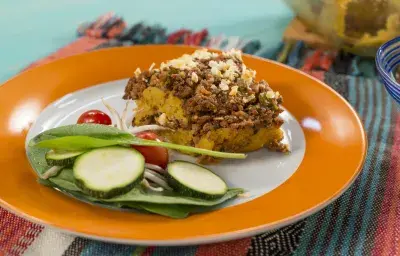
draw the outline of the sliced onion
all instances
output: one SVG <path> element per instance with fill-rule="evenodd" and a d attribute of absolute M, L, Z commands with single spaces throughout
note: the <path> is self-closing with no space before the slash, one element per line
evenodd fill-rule
<path fill-rule="evenodd" d="M 124 109 L 122 113 L 121 122 L 121 127 L 123 131 L 128 132 L 129 132 L 128 125 L 127 127 L 126 120 L 127 122 L 126 118 L 129 105 L 129 103 L 131 102 L 127 101 Z"/>
<path fill-rule="evenodd" d="M 103 103 L 110 112 L 112 116 L 116 121 L 117 128 L 121 130 L 122 128 L 122 124 L 121 124 L 122 122 L 120 117 L 117 111 L 111 106 L 103 99 L 102 100 Z"/>
<path fill-rule="evenodd" d="M 154 175 L 154 171 L 153 173 L 146 169 L 144 175 L 145 178 L 150 180 L 160 186 L 167 190 L 172 190 L 172 189 L 167 183 L 164 179 L 165 178 L 160 178 L 159 174 L 158 176 Z"/>
<path fill-rule="evenodd" d="M 42 180 L 43 179 L 47 179 L 58 174 L 59 171 L 65 167 L 63 166 L 54 166 L 50 168 L 47 171 L 41 175 Z"/>
<path fill-rule="evenodd" d="M 145 169 L 145 172 L 147 172 L 159 178 L 160 179 L 164 180 L 165 182 L 166 180 L 166 178 L 162 175 L 154 171 L 149 169 Z"/>
<path fill-rule="evenodd" d="M 144 178 L 142 182 L 145 187 L 151 190 L 156 192 L 160 192 L 164 191 L 164 188 L 160 187 L 154 187 L 145 179 Z"/>
<path fill-rule="evenodd" d="M 166 172 L 165 169 L 164 169 L 161 167 L 153 164 L 145 163 L 145 167 L 148 169 L 156 171 L 160 173 L 164 173 Z"/>
<path fill-rule="evenodd" d="M 246 192 L 246 193 L 239 194 L 238 197 L 247 198 L 251 197 L 250 196 L 250 194 Z"/>
<path fill-rule="evenodd" d="M 134 134 L 141 133 L 139 132 L 149 131 L 164 130 L 168 130 L 169 128 L 164 127 L 157 125 L 144 125 L 142 126 L 134 127 L 130 129 L 130 132 Z"/>
<path fill-rule="evenodd" d="M 154 68 L 155 64 L 156 63 L 152 63 L 150 67 L 149 66 L 149 71 L 150 71 Z"/>

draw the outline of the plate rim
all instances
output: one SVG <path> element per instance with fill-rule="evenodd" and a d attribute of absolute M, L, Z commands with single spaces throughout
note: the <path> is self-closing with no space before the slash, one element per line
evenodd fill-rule
<path fill-rule="evenodd" d="M 303 219 L 324 208 L 333 202 L 345 192 L 354 182 L 359 175 L 366 160 L 368 145 L 367 135 L 363 124 L 358 114 L 350 103 L 344 99 L 345 98 L 325 83 L 310 75 L 302 71 L 276 61 L 267 59 L 257 56 L 246 54 L 242 54 L 248 57 L 271 63 L 300 74 L 313 80 L 326 89 L 340 100 L 350 111 L 359 126 L 362 136 L 361 141 L 364 146 L 361 154 L 361 158 L 353 175 L 339 190 L 328 199 L 317 204 L 297 214 L 278 221 L 243 229 L 236 231 L 223 232 L 211 235 L 200 235 L 189 238 L 181 239 L 150 240 L 134 239 L 116 238 L 109 236 L 101 236 L 80 232 L 73 231 L 71 228 L 48 223 L 40 219 L 36 218 L 17 210 L 11 205 L 5 202 L 0 197 L 0 206 L 14 214 L 35 223 L 66 233 L 97 240 L 118 243 L 140 245 L 175 246 L 182 245 L 195 245 L 213 243 L 234 240 L 246 237 L 250 237 L 264 232 L 286 226 Z M 106 48 L 58 59 L 51 62 L 22 72 L 8 79 L 0 85 L 0 90 L 8 85 L 9 82 L 17 77 L 21 74 L 31 72 L 64 60 L 77 57 L 84 55 L 89 55 L 101 51 L 113 51 L 121 48 L 116 47 L 112 48 Z M 194 50 L 204 47 L 197 47 L 178 45 L 155 45 L 130 46 L 125 48 L 170 47 L 182 48 Z M 220 52 L 219 50 L 213 49 L 213 51 Z M 42 110 L 50 104 L 49 102 Z M 27 134 L 23 135 L 25 139 Z"/>
<path fill-rule="evenodd" d="M 236 240 L 254 236 L 265 232 L 287 226 L 303 219 L 321 210 L 336 200 L 354 183 L 360 172 L 359 171 L 347 185 L 345 188 L 340 190 L 334 197 L 308 210 L 296 215 L 271 224 L 266 224 L 259 227 L 245 229 L 239 230 L 241 231 L 230 232 L 214 235 L 200 236 L 186 239 L 168 240 L 148 240 L 126 239 L 92 235 L 85 233 L 77 232 L 69 229 L 46 223 L 39 219 L 37 219 L 8 207 L 8 205 L 4 205 L 0 197 L 1 206 L 12 213 L 18 216 L 28 220 L 34 223 L 42 225 L 48 228 L 54 229 L 60 232 L 105 242 L 111 242 L 121 244 L 153 246 L 185 246 L 209 244 L 218 243 Z"/>

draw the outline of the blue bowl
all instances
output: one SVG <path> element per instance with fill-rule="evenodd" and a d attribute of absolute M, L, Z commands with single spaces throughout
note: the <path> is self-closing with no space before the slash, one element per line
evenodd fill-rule
<path fill-rule="evenodd" d="M 396 101 L 396 102 L 400 104 L 400 83 L 396 81 L 395 74 L 396 70 L 400 67 L 400 36 L 387 42 L 380 47 L 377 52 L 375 60 L 378 72 L 382 82 L 388 92 Z"/>

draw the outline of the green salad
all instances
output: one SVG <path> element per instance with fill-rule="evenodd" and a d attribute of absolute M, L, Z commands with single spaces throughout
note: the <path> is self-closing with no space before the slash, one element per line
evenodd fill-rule
<path fill-rule="evenodd" d="M 109 125 L 95 124 L 74 124 L 47 130 L 34 137 L 28 144 L 27 153 L 30 162 L 39 177 L 38 181 L 44 185 L 52 187 L 83 201 L 107 207 L 133 209 L 175 218 L 184 218 L 193 213 L 211 210 L 216 206 L 243 193 L 243 189 L 237 188 L 229 188 L 224 180 L 207 168 L 193 163 L 182 161 L 169 162 L 164 166 L 160 166 L 146 162 L 147 158 L 137 147 L 160 147 L 195 154 L 223 158 L 244 159 L 246 155 L 233 153 L 219 152 L 168 143 L 156 140 L 143 139 L 136 135 Z"/>

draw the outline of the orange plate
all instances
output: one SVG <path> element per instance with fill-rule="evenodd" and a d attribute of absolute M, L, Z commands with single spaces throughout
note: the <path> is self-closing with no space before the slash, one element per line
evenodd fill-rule
<path fill-rule="evenodd" d="M 59 60 L 25 72 L 10 80 L 0 87 L 0 163 L 2 174 L 0 181 L 0 202 L 3 207 L 29 220 L 62 229 L 69 232 L 93 238 L 125 243 L 171 245 L 215 242 L 249 236 L 292 223 L 317 211 L 329 204 L 346 190 L 356 178 L 364 162 L 367 146 L 363 127 L 355 112 L 343 98 L 323 83 L 307 75 L 289 67 L 270 61 L 244 55 L 246 65 L 257 70 L 257 77 L 268 81 L 272 88 L 281 92 L 285 100 L 285 107 L 301 123 L 306 118 L 313 118 L 321 124 L 320 130 L 303 127 L 306 140 L 306 152 L 301 165 L 291 178 L 274 190 L 250 202 L 208 213 L 194 215 L 186 219 L 178 220 L 152 215 L 121 212 L 88 205 L 37 183 L 36 176 L 26 158 L 24 143 L 28 129 L 46 105 L 71 92 L 100 83 L 130 77 L 136 68 L 147 69 L 153 62 L 158 63 L 194 51 L 193 47 L 167 46 L 141 46 L 99 50 Z"/>

